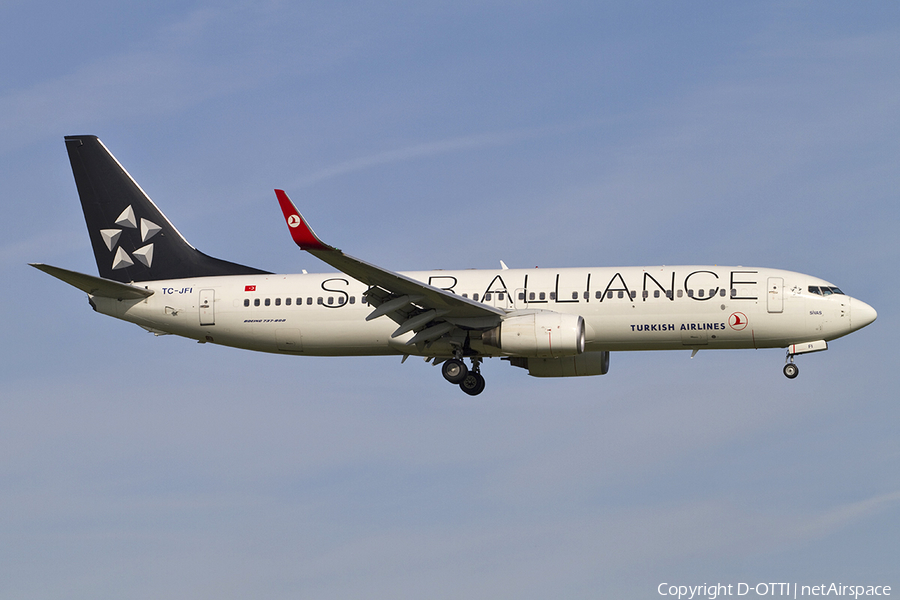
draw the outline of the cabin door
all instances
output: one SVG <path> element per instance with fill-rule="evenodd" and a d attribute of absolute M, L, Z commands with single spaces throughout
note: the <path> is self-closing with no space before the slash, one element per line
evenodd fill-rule
<path fill-rule="evenodd" d="M 769 313 L 783 313 L 783 294 L 784 280 L 780 277 L 768 277 L 767 294 L 767 309 Z"/>
<path fill-rule="evenodd" d="M 214 294 L 214 290 L 210 289 L 200 290 L 199 315 L 200 326 L 211 326 L 215 325 L 214 303 L 215 299 Z"/>

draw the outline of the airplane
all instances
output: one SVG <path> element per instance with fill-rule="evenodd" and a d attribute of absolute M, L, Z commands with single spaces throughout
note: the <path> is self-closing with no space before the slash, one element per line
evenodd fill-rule
<path fill-rule="evenodd" d="M 473 397 L 486 389 L 481 367 L 486 358 L 500 358 L 536 377 L 596 376 L 608 373 L 611 351 L 692 350 L 691 357 L 706 349 L 787 348 L 783 374 L 791 380 L 799 374 L 794 356 L 827 350 L 829 342 L 871 324 L 877 317 L 875 309 L 820 278 L 780 269 L 733 266 L 672 266 L 510 269 L 502 261 L 499 269 L 440 270 L 399 273 L 370 264 L 327 244 L 316 235 L 283 190 L 274 191 L 295 245 L 338 271 L 330 274 L 277 274 L 211 257 L 197 250 L 184 238 L 96 136 L 64 137 L 100 277 L 39 263 L 31 265 L 87 293 L 90 305 L 97 312 L 136 324 L 155 335 L 172 334 L 208 343 L 272 353 L 315 356 L 395 355 L 405 360 L 415 355 L 440 368 L 444 378 Z"/>

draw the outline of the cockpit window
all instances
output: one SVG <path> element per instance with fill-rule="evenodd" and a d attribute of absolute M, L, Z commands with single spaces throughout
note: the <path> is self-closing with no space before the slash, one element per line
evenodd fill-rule
<path fill-rule="evenodd" d="M 831 286 L 809 286 L 808 288 L 809 292 L 815 294 L 824 296 L 828 296 L 834 294 L 844 295 L 842 291 L 839 288 Z"/>

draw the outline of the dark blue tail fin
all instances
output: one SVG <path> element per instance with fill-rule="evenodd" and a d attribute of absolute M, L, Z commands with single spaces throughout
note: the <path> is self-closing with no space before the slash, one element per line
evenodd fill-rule
<path fill-rule="evenodd" d="M 214 258 L 204 254 L 189 244 L 125 170 L 96 136 L 66 136 L 65 141 L 98 268 L 101 277 L 121 282 L 143 281 L 206 276 L 260 274 L 268 272 Z"/>

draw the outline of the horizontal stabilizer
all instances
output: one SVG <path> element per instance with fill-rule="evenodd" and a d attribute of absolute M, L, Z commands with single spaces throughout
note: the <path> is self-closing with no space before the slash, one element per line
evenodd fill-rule
<path fill-rule="evenodd" d="M 150 296 L 155 292 L 147 289 L 98 277 L 39 263 L 28 263 L 32 266 L 85 292 L 91 295 L 119 300 L 130 299 L 142 299 Z"/>

